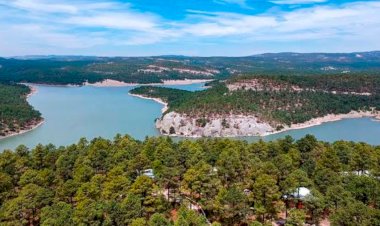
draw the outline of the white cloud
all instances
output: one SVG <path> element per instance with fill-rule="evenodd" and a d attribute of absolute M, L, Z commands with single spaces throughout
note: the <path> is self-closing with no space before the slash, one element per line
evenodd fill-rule
<path fill-rule="evenodd" d="M 341 45 L 347 43 L 359 46 L 364 43 L 368 46 L 379 46 L 377 39 L 380 35 L 380 1 L 367 1 L 336 5 L 317 5 L 294 9 L 290 11 L 278 11 L 274 13 L 269 12 L 255 15 L 220 12 L 209 12 L 188 10 L 186 18 L 179 21 L 164 19 L 158 15 L 135 10 L 132 5 L 109 1 L 86 3 L 82 1 L 22 0 L 8 1 L 0 0 L 0 52 L 10 52 L 17 48 L 22 53 L 22 48 L 31 51 L 39 48 L 44 51 L 51 50 L 54 54 L 57 49 L 62 51 L 91 48 L 102 46 L 106 48 L 123 46 L 157 44 L 168 43 L 181 44 L 185 39 L 187 43 L 214 43 L 219 46 L 225 43 L 282 43 L 287 44 L 302 41 L 309 42 L 313 41 L 324 40 Z M 301 0 L 285 0 L 296 2 L 301 2 Z M 237 2 L 245 1 L 226 0 Z"/>
<path fill-rule="evenodd" d="M 275 31 L 278 33 L 296 33 L 303 34 L 301 33 L 311 32 L 315 33 L 316 39 L 324 34 L 325 38 L 346 38 L 359 37 L 367 33 L 371 30 L 378 30 L 380 23 L 380 16 L 378 12 L 380 11 L 380 2 L 369 2 L 367 3 L 361 3 L 349 4 L 339 8 L 330 7 L 324 6 L 316 7 L 309 9 L 298 10 L 287 14 L 283 16 L 283 21 L 281 21 Z"/>
<path fill-rule="evenodd" d="M 37 11 L 55 13 L 76 13 L 78 10 L 78 8 L 72 5 L 55 3 L 48 3 L 43 1 L 37 0 L 20 0 L 8 1 L 4 0 L 6 1 L 1 1 L 0 4 L 4 5 L 8 5 L 17 8 L 28 11 Z"/>
<path fill-rule="evenodd" d="M 33 45 L 39 43 L 43 43 L 50 46 L 54 45 L 60 48 L 84 48 L 107 43 L 120 43 L 113 36 L 119 37 L 124 43 L 125 40 L 134 39 L 133 43 L 146 43 L 146 41 L 142 42 L 138 42 L 136 37 L 147 37 L 151 34 L 156 34 L 152 40 L 159 41 L 162 32 L 158 26 L 161 19 L 157 16 L 147 13 L 141 13 L 131 9 L 131 5 L 112 1 L 94 2 L 89 3 L 84 1 L 20 0 L 11 1 L 5 0 L 0 0 L 0 12 L 5 11 L 0 16 L 0 28 L 3 28 L 3 35 L 2 39 L 6 39 L 8 43 L 16 42 Z M 29 32 L 30 38 L 24 35 Z M 7 22 L 11 17 L 13 22 Z M 27 13 L 19 13 L 20 10 Z M 0 50 L 3 48 L 0 43 Z M 95 32 L 98 36 L 94 37 Z"/>
<path fill-rule="evenodd" d="M 370 32 L 378 31 L 380 27 L 380 2 L 358 2 L 356 3 L 346 4 L 340 7 L 328 6 L 317 6 L 305 9 L 300 9 L 289 12 L 276 13 L 276 15 L 266 14 L 252 16 L 241 14 L 213 13 L 204 13 L 197 11 L 196 19 L 202 18 L 200 22 L 193 24 L 188 24 L 183 26 L 183 32 L 196 36 L 207 36 L 211 37 L 224 36 L 238 36 L 242 40 L 252 40 L 256 39 L 271 40 L 284 40 L 288 41 L 297 40 L 311 40 L 321 38 L 348 38 L 359 37 Z"/>
<path fill-rule="evenodd" d="M 2 36 L 4 39 L 13 40 L 17 40 L 18 43 L 27 45 L 31 44 L 38 45 L 42 44 L 53 47 L 58 45 L 65 48 L 86 48 L 105 43 L 105 39 L 101 37 L 96 35 L 97 33 L 88 34 L 86 37 L 76 34 L 72 34 L 59 31 L 56 30 L 52 27 L 48 27 L 35 24 L 26 24 L 22 25 L 12 26 L 5 29 L 1 29 Z"/>
<path fill-rule="evenodd" d="M 6 6 L 34 13 L 55 13 L 72 14 L 76 14 L 82 11 L 95 10 L 103 10 L 121 8 L 130 4 L 122 4 L 114 2 L 99 2 L 87 3 L 80 1 L 64 1 L 56 0 L 57 1 L 48 0 L 0 0 L 0 5 Z"/>
<path fill-rule="evenodd" d="M 203 21 L 199 23 L 195 24 L 189 24 L 185 26 L 182 31 L 186 33 L 189 33 L 195 36 L 225 36 L 243 34 L 249 34 L 261 29 L 267 29 L 277 25 L 276 18 L 267 16 L 251 16 L 236 14 L 219 13 L 211 16 L 203 16 Z"/>
<path fill-rule="evenodd" d="M 12 1 L 4 0 L 0 0 L 0 6 L 3 5 L 16 9 L 26 11 L 30 13 L 25 16 L 47 21 L 59 24 L 65 24 L 65 23 L 76 26 L 121 29 L 142 30 L 154 27 L 157 19 L 153 15 L 146 13 L 140 13 L 136 12 L 130 8 L 130 4 L 124 4 L 117 2 L 108 1 L 100 2 L 68 1 L 36 0 L 16 0 Z M 66 14 L 63 16 L 59 14 Z"/>
<path fill-rule="evenodd" d="M 67 23 L 78 26 L 99 27 L 103 28 L 120 29 L 143 30 L 150 29 L 156 26 L 155 18 L 140 14 L 134 13 L 125 12 L 127 13 L 101 13 L 93 15 L 87 16 L 86 15 L 82 16 L 77 16 L 69 18 L 64 22 Z"/>

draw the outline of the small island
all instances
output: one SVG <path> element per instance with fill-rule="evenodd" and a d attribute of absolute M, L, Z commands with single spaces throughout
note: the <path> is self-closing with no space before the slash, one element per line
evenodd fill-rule
<path fill-rule="evenodd" d="M 161 118 L 156 121 L 156 126 L 162 134 L 168 135 L 190 137 L 204 137 L 263 136 L 292 129 L 304 128 L 346 118 L 371 117 L 380 118 L 380 77 L 368 74 L 353 74 L 323 75 L 297 76 L 267 75 L 249 75 L 239 76 L 226 80 L 215 81 L 208 84 L 212 87 L 203 91 L 192 92 L 175 89 L 149 86 L 138 87 L 130 91 L 131 94 L 156 99 L 168 104 L 167 109 Z"/>

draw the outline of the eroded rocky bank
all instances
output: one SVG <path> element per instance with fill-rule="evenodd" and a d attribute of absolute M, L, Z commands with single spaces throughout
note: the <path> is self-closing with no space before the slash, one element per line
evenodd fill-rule
<path fill-rule="evenodd" d="M 175 112 L 169 112 L 156 121 L 156 126 L 162 134 L 179 136 L 190 137 L 223 137 L 246 136 L 258 136 L 264 134 L 274 132 L 274 128 L 267 123 L 261 122 L 254 116 L 235 115 L 217 116 L 211 116 L 206 118 L 187 116 L 189 115 L 182 114 Z"/>
<path fill-rule="evenodd" d="M 216 115 L 205 117 L 196 117 L 178 113 L 176 112 L 169 112 L 156 121 L 156 126 L 160 133 L 165 135 L 189 137 L 228 137 L 251 136 L 263 136 L 283 132 L 288 130 L 301 129 L 319 125 L 323 123 L 335 121 L 350 118 L 370 117 L 379 120 L 380 118 L 380 112 L 376 111 L 352 111 L 346 114 L 332 114 L 317 118 L 312 119 L 303 123 L 293 124 L 289 126 L 285 125 L 280 125 L 275 128 L 267 122 L 260 121 L 258 118 L 252 115 L 236 115 L 232 114 L 228 115 Z"/>

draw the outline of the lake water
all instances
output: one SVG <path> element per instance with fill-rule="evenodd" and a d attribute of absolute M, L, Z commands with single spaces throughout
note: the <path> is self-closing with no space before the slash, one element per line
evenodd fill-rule
<path fill-rule="evenodd" d="M 133 87 L 92 87 L 88 86 L 76 87 L 36 86 L 38 92 L 29 99 L 30 104 L 40 111 L 45 119 L 45 123 L 36 129 L 24 134 L 0 140 L 0 151 L 7 149 L 13 149 L 19 145 L 24 144 L 29 147 L 33 147 L 39 143 L 46 144 L 51 143 L 57 146 L 75 143 L 82 137 L 90 139 L 97 137 L 112 138 L 118 133 L 123 134 L 129 134 L 135 138 L 139 139 L 143 139 L 147 136 L 155 136 L 160 135 L 154 126 L 154 120 L 161 115 L 162 105 L 153 101 L 130 96 L 128 93 Z M 299 130 L 295 130 L 269 136 L 262 138 L 265 140 L 271 140 L 290 135 L 297 139 L 309 133 L 315 135 L 318 139 L 326 141 L 335 141 L 340 139 L 367 142 L 371 144 L 380 144 L 380 123 L 369 118 L 362 118 L 358 119 L 348 119 L 335 122 L 326 123 L 318 126 Z M 190 85 L 178 85 L 169 87 L 183 89 L 193 91 L 203 89 L 203 84 L 192 84 Z M 254 141 L 259 139 L 258 137 L 238 138 L 250 141 Z"/>
<path fill-rule="evenodd" d="M 339 121 L 324 123 L 320 125 L 303 129 L 287 131 L 285 132 L 267 136 L 262 138 L 265 140 L 274 140 L 289 135 L 295 139 L 299 139 L 303 137 L 308 134 L 312 134 L 320 140 L 332 142 L 340 140 L 345 140 L 359 142 L 364 142 L 375 145 L 380 145 L 380 122 L 371 118 L 358 118 L 354 119 L 344 119 Z M 249 141 L 254 141 L 259 139 L 257 137 L 244 138 Z"/>

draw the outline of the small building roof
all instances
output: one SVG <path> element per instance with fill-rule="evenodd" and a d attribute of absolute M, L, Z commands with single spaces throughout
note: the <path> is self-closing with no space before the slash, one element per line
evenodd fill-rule
<path fill-rule="evenodd" d="M 154 169 L 145 169 L 147 170 L 143 170 L 142 173 L 142 174 L 151 178 L 154 179 L 155 177 L 153 170 Z"/>
<path fill-rule="evenodd" d="M 298 187 L 295 191 L 295 192 L 291 194 L 294 197 L 300 199 L 302 199 L 311 194 L 311 192 L 308 188 L 304 187 Z"/>
<path fill-rule="evenodd" d="M 286 194 L 281 197 L 285 198 L 288 198 L 303 199 L 308 196 L 311 195 L 311 191 L 307 188 L 305 187 L 299 187 L 295 189 L 295 191 L 289 194 Z"/>

